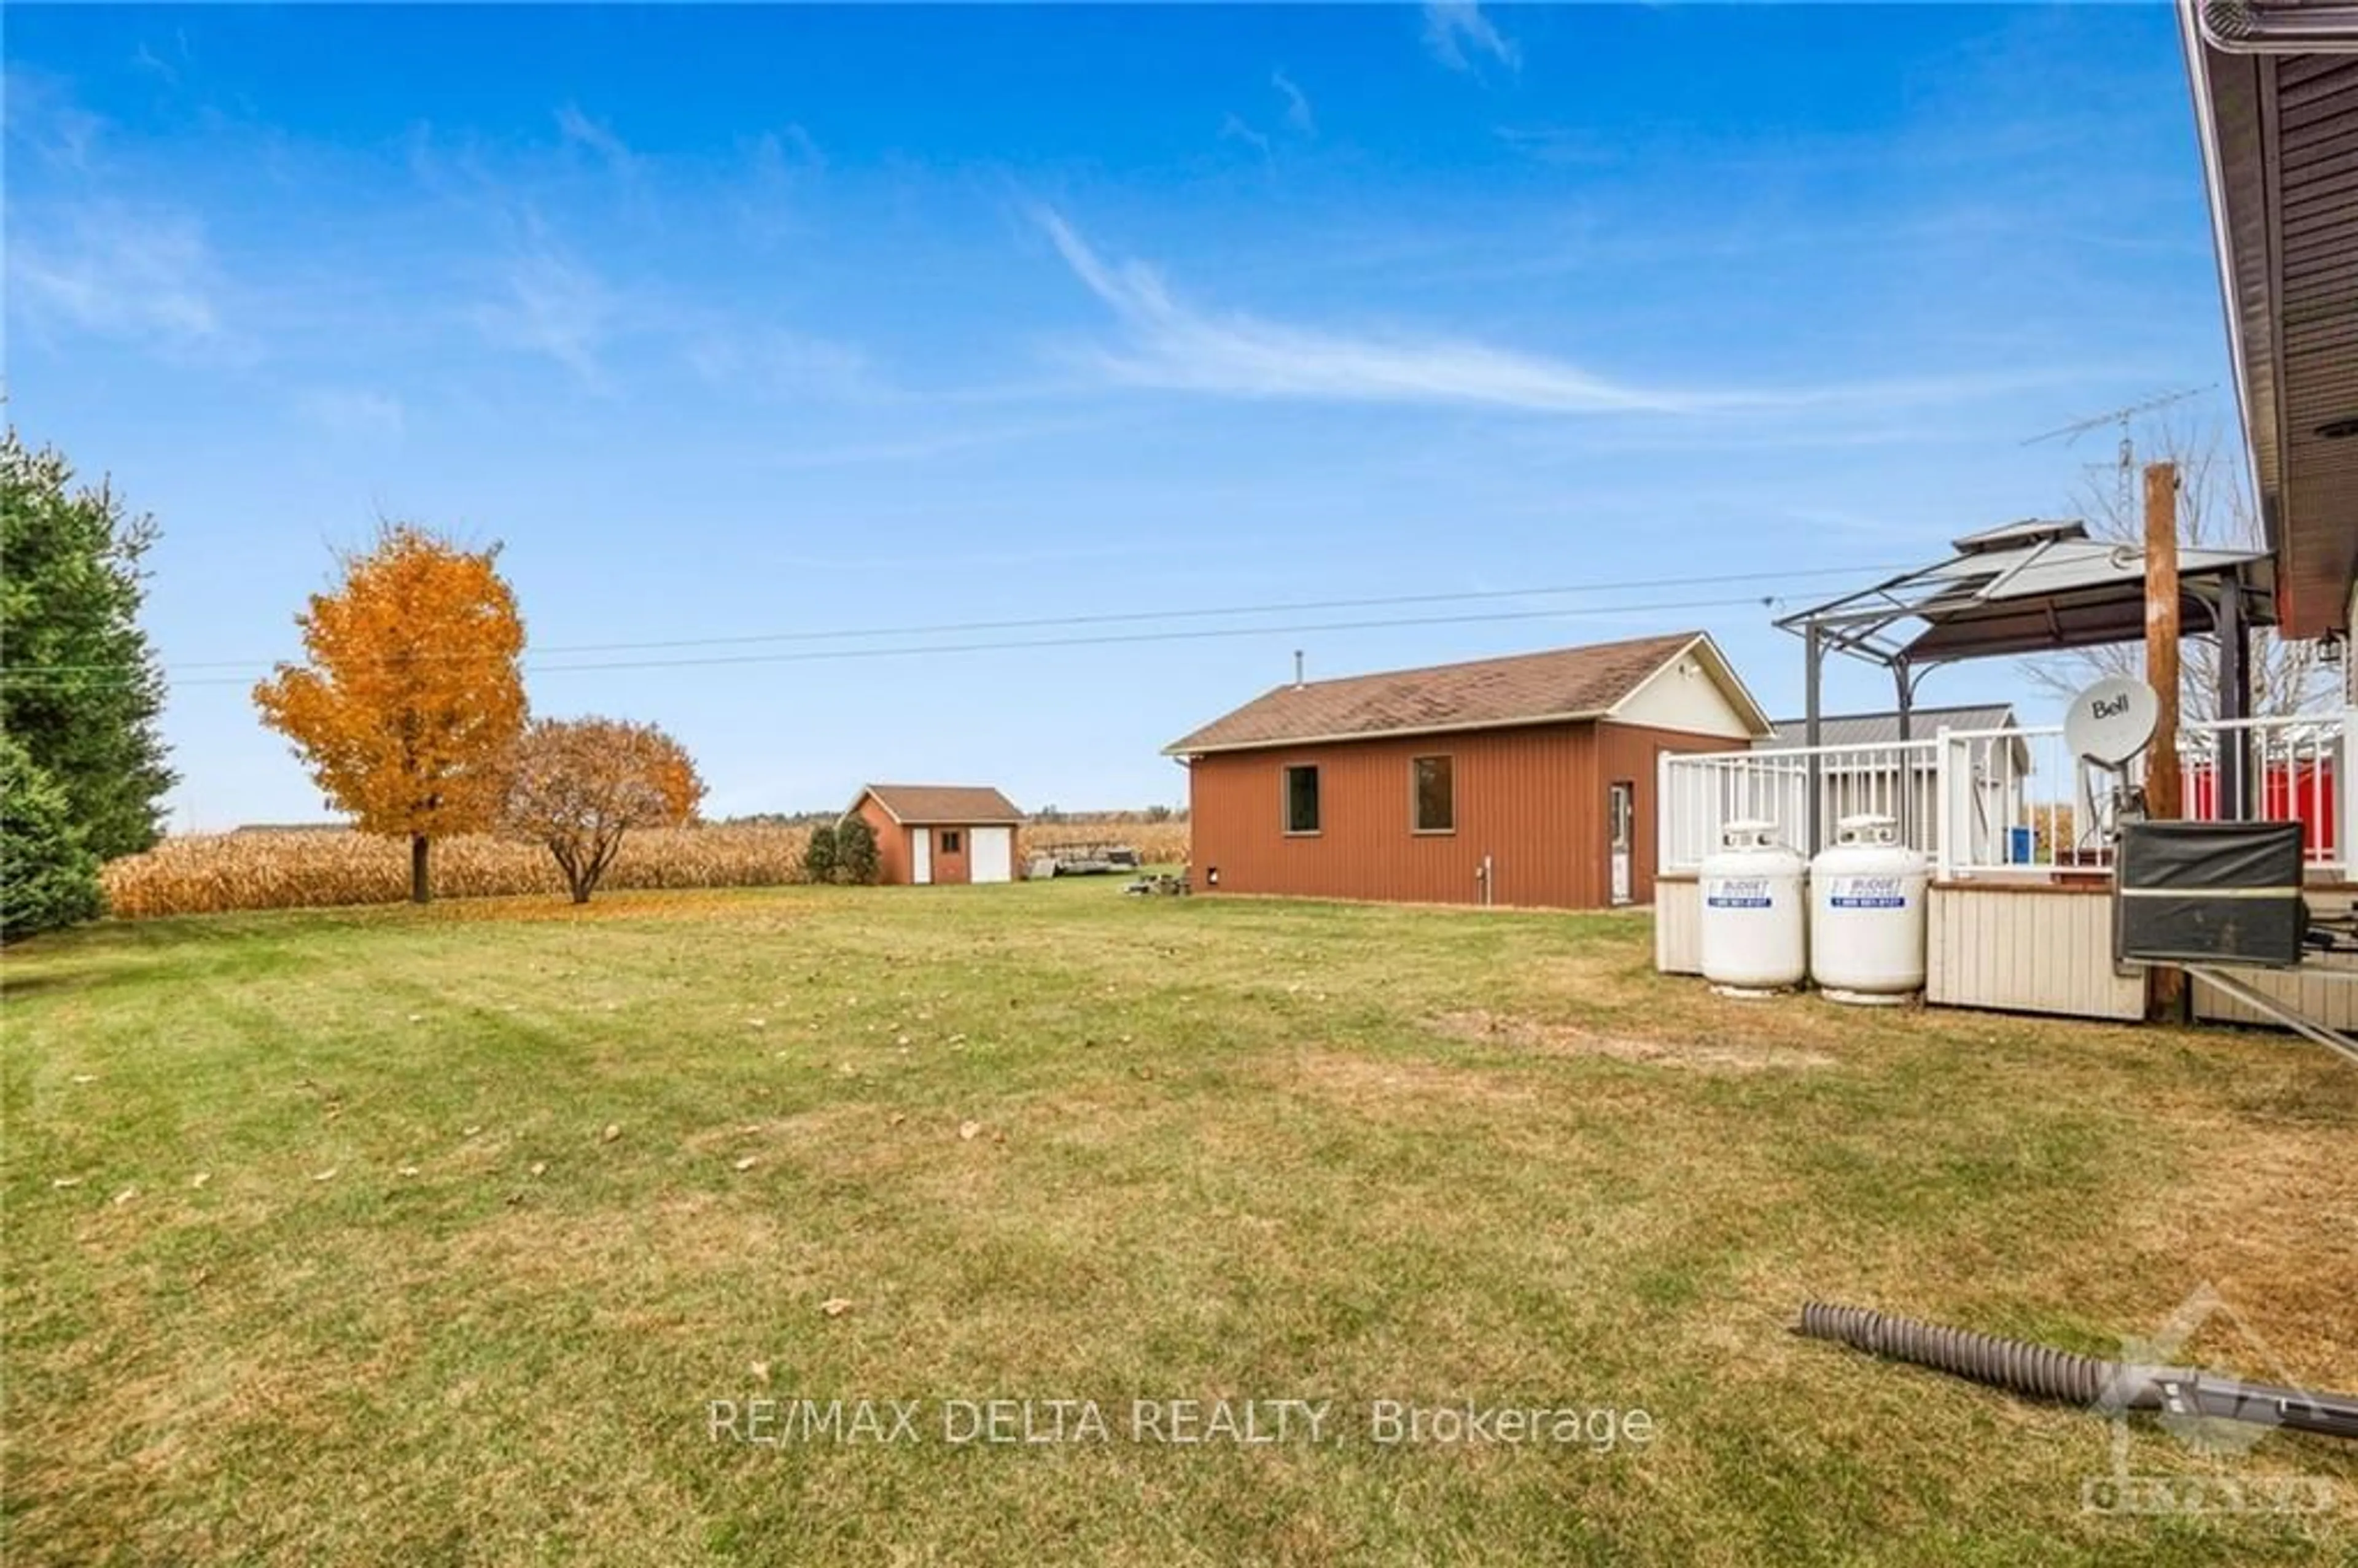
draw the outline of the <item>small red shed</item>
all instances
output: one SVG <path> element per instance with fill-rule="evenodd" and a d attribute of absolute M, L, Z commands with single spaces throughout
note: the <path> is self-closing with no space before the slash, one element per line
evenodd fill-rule
<path fill-rule="evenodd" d="M 1023 814 L 995 788 L 981 786 L 872 784 L 867 784 L 843 816 L 861 816 L 874 830 L 879 846 L 879 881 L 892 885 L 1006 882 L 1016 878 L 1015 836 Z"/>
<path fill-rule="evenodd" d="M 1580 908 L 1651 902 L 1656 868 L 1655 799 L 1662 753 L 1744 750 L 1774 728 L 1705 633 L 1683 633 L 1281 687 L 1165 748 L 1190 769 L 1191 876 L 1195 892 Z"/>

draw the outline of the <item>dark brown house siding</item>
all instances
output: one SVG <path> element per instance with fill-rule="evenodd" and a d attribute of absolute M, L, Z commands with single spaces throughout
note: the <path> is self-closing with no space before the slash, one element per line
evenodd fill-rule
<path fill-rule="evenodd" d="M 1657 759 L 1661 751 L 1725 751 L 1741 743 L 1723 738 L 1600 722 L 1579 722 L 1427 736 L 1400 736 L 1198 756 L 1190 764 L 1192 866 L 1199 891 L 1412 902 L 1478 903 L 1483 858 L 1490 858 L 1493 903 L 1541 907 L 1602 907 L 1610 902 L 1606 786 L 1623 779 L 1633 785 L 1632 897 L 1649 903 L 1653 892 Z M 1427 755 L 1452 758 L 1455 827 L 1447 833 L 1412 832 L 1412 760 Z M 1306 762 L 1320 770 L 1320 827 L 1314 836 L 1284 832 L 1284 770 Z"/>

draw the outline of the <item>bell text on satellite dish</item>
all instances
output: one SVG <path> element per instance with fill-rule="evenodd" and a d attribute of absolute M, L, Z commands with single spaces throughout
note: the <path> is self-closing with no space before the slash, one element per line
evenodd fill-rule
<path fill-rule="evenodd" d="M 2132 677 L 2118 676 L 2103 679 L 2082 690 L 2073 699 L 2065 720 L 2066 740 L 2074 756 L 2114 768 L 2140 753 L 2150 742 L 2158 719 L 2158 699 L 2149 686 Z"/>

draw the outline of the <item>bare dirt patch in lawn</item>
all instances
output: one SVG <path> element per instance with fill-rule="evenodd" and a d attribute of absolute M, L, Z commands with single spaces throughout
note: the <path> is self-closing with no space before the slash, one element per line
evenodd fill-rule
<path fill-rule="evenodd" d="M 1298 1082 L 1356 1102 L 1414 1099 L 1452 1101 L 1471 1104 L 1528 1103 L 1536 1098 L 1534 1087 L 1495 1073 L 1412 1060 L 1327 1051 L 1304 1051 L 1293 1060 Z"/>
<path fill-rule="evenodd" d="M 1835 1057 L 1812 1050 L 1761 1045 L 1737 1041 L 1654 1040 L 1595 1032 L 1566 1024 L 1550 1023 L 1478 1010 L 1445 1013 L 1430 1021 L 1434 1031 L 1446 1038 L 1554 1056 L 1601 1056 L 1626 1062 L 1714 1072 L 1749 1072 L 1821 1068 L 1835 1065 Z"/>

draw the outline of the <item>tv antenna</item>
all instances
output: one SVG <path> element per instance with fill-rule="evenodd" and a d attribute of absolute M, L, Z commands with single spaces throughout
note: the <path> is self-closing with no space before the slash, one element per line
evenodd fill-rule
<path fill-rule="evenodd" d="M 2130 431 L 2132 418 L 2215 390 L 2216 384 L 2164 394 L 2073 422 L 2022 441 L 2025 447 L 2061 438 L 2068 448 L 2086 432 L 2105 425 L 2116 425 L 2119 431 L 2116 468 L 2117 501 L 2115 523 L 2125 527 L 2133 524 L 2133 478 L 2136 467 L 2135 449 Z M 2102 465 L 2088 465 L 2092 470 Z"/>

